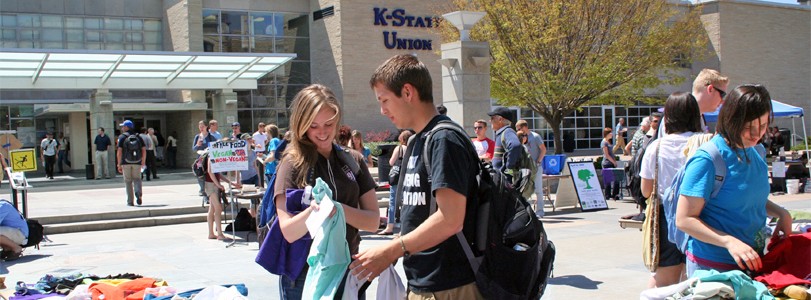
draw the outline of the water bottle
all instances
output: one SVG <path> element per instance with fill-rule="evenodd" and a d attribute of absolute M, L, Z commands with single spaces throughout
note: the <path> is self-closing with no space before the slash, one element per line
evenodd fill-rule
<path fill-rule="evenodd" d="M 514 245 L 513 250 L 518 251 L 527 251 L 529 248 L 530 247 L 526 244 L 522 243 L 519 242 Z"/>
<path fill-rule="evenodd" d="M 785 156 L 785 152 L 784 147 L 780 147 L 779 152 L 779 157 L 780 161 L 784 161 L 786 160 Z"/>

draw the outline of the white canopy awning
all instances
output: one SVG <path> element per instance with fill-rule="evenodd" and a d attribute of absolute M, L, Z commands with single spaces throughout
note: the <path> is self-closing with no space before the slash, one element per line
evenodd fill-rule
<path fill-rule="evenodd" d="M 46 49 L 9 49 L 1 48 L 0 53 L 0 89 L 100 89 L 113 90 L 117 89 L 134 90 L 200 89 L 256 89 L 258 79 L 296 57 L 296 54 L 181 52 L 140 51 L 100 51 L 88 50 L 74 51 Z"/>

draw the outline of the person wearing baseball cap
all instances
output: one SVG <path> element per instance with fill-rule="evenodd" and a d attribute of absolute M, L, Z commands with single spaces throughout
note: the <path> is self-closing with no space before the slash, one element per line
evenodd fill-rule
<path fill-rule="evenodd" d="M 492 160 L 492 164 L 494 168 L 503 172 L 511 179 L 515 174 L 514 170 L 517 170 L 520 157 L 522 144 L 520 142 L 515 131 L 511 128 L 513 115 L 510 109 L 503 107 L 499 107 L 488 113 L 491 119 L 492 126 L 495 133 L 495 147 L 494 156 Z"/>
<path fill-rule="evenodd" d="M 127 206 L 134 206 L 133 200 L 135 199 L 138 205 L 142 205 L 142 189 L 141 170 L 145 167 L 146 161 L 146 149 L 145 144 L 131 120 L 126 120 L 120 124 L 122 133 L 118 138 L 116 158 L 117 170 L 123 174 L 124 178 L 127 196 Z M 136 139 L 128 139 L 134 135 Z"/>
<path fill-rule="evenodd" d="M 234 122 L 231 124 L 232 132 L 230 136 L 232 140 L 240 139 L 242 133 L 241 130 L 240 123 L 238 122 Z"/>

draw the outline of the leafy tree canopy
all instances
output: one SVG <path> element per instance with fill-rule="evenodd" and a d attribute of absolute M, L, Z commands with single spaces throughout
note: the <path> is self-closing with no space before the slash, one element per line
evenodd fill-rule
<path fill-rule="evenodd" d="M 691 61 L 706 51 L 706 39 L 700 19 L 700 7 L 679 5 L 661 0 L 520 0 L 501 1 L 480 0 L 456 0 L 442 12 L 461 10 L 486 12 L 487 16 L 477 24 L 471 34 L 472 39 L 489 42 L 493 59 L 491 66 L 491 95 L 499 100 L 502 105 L 526 107 L 540 114 L 552 127 L 555 136 L 556 153 L 562 153 L 560 125 L 564 117 L 585 105 L 614 103 L 622 105 L 631 105 L 637 100 L 649 102 L 658 100 L 647 95 L 662 95 L 657 86 L 679 84 L 684 78 L 678 64 Z M 458 40 L 458 33 L 448 21 L 440 28 L 445 41 Z"/>

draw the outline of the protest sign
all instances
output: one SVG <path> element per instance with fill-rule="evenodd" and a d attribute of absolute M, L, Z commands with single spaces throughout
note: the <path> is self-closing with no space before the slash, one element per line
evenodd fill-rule
<path fill-rule="evenodd" d="M 221 172 L 247 170 L 251 162 L 248 161 L 248 154 L 247 156 L 248 147 L 247 142 L 242 140 L 235 141 L 220 141 L 211 143 L 208 149 L 209 153 L 209 159 L 211 163 L 211 171 L 215 173 Z"/>

